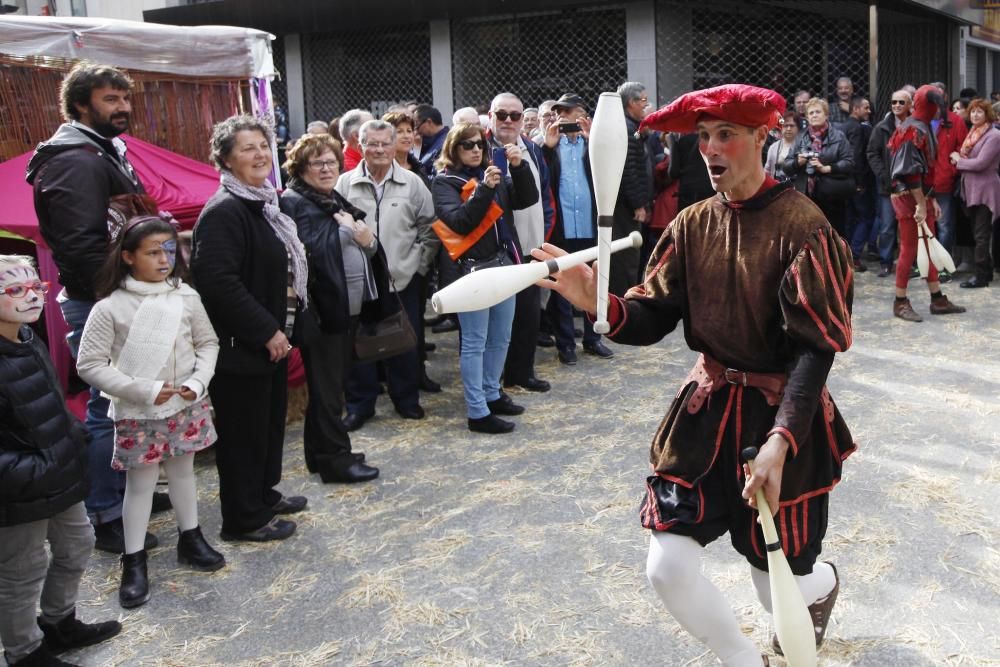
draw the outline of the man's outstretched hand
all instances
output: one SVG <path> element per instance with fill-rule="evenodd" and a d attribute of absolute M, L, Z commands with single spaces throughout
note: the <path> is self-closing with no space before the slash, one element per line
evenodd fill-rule
<path fill-rule="evenodd" d="M 596 313 L 597 274 L 588 264 L 580 264 L 555 274 L 549 278 L 544 279 L 535 284 L 555 291 L 576 307 L 591 314 Z M 532 258 L 542 261 L 560 257 L 568 254 L 565 250 L 545 242 L 541 247 L 531 251 Z"/>

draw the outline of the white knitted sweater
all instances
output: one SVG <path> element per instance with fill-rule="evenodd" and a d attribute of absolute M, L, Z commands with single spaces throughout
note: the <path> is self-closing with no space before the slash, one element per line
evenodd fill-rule
<path fill-rule="evenodd" d="M 134 317 L 145 299 L 160 298 L 160 294 L 150 293 L 149 283 L 138 283 L 129 277 L 123 287 L 95 304 L 85 326 L 78 353 L 77 370 L 82 379 L 112 399 L 109 417 L 116 419 L 159 419 L 172 416 L 191 403 L 176 394 L 161 406 L 154 405 L 154 400 L 166 382 L 176 387 L 186 386 L 194 391 L 198 401 L 203 398 L 213 375 L 219 348 L 218 340 L 197 291 L 182 282 L 177 289 L 168 291 L 170 298 L 181 298 L 183 306 L 177 331 L 153 332 L 145 356 L 150 359 L 167 359 L 154 370 L 132 361 L 133 373 L 120 371 L 120 356 L 129 336 Z M 164 355 L 154 348 L 172 344 L 172 348 Z"/>

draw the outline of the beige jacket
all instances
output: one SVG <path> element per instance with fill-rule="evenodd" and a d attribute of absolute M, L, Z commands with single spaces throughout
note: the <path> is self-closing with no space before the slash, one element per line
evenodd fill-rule
<path fill-rule="evenodd" d="M 435 260 L 440 243 L 431 226 L 435 219 L 432 195 L 417 175 L 393 164 L 383 183 L 381 200 L 377 197 L 375 184 L 362 161 L 356 168 L 341 175 L 335 189 L 352 204 L 366 212 L 365 222 L 377 236 L 385 252 L 396 291 L 404 291 L 415 274 L 425 275 Z"/>

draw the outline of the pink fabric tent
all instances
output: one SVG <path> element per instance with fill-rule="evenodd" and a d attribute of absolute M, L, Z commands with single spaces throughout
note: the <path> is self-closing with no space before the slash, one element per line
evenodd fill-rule
<path fill-rule="evenodd" d="M 170 211 L 186 230 L 192 228 L 203 206 L 218 188 L 219 179 L 217 171 L 206 164 L 195 161 L 125 134 L 129 158 L 147 191 L 158 203 L 161 210 Z M 64 342 L 67 328 L 55 299 L 61 288 L 58 284 L 58 273 L 52 257 L 39 232 L 33 204 L 33 189 L 25 180 L 25 170 L 32 153 L 27 153 L 0 163 L 0 229 L 36 242 L 41 279 L 53 282 L 53 288 L 47 298 L 45 321 L 50 343 L 50 351 L 57 373 L 65 386 L 73 361 Z"/>

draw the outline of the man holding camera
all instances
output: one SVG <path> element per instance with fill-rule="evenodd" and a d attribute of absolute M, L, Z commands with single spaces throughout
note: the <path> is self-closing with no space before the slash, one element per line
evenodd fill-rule
<path fill-rule="evenodd" d="M 596 246 L 596 208 L 587 145 L 590 122 L 585 102 L 576 94 L 566 93 L 551 107 L 559 116 L 558 122 L 550 124 L 545 130 L 543 152 L 545 159 L 549 166 L 550 179 L 556 211 L 556 223 L 549 241 L 572 252 Z M 555 333 L 559 361 L 574 366 L 577 362 L 572 306 L 559 295 L 553 292 L 546 307 Z M 592 323 L 584 317 L 583 347 L 585 352 L 603 358 L 613 357 L 613 352 L 602 343 L 601 336 L 593 331 Z"/>

